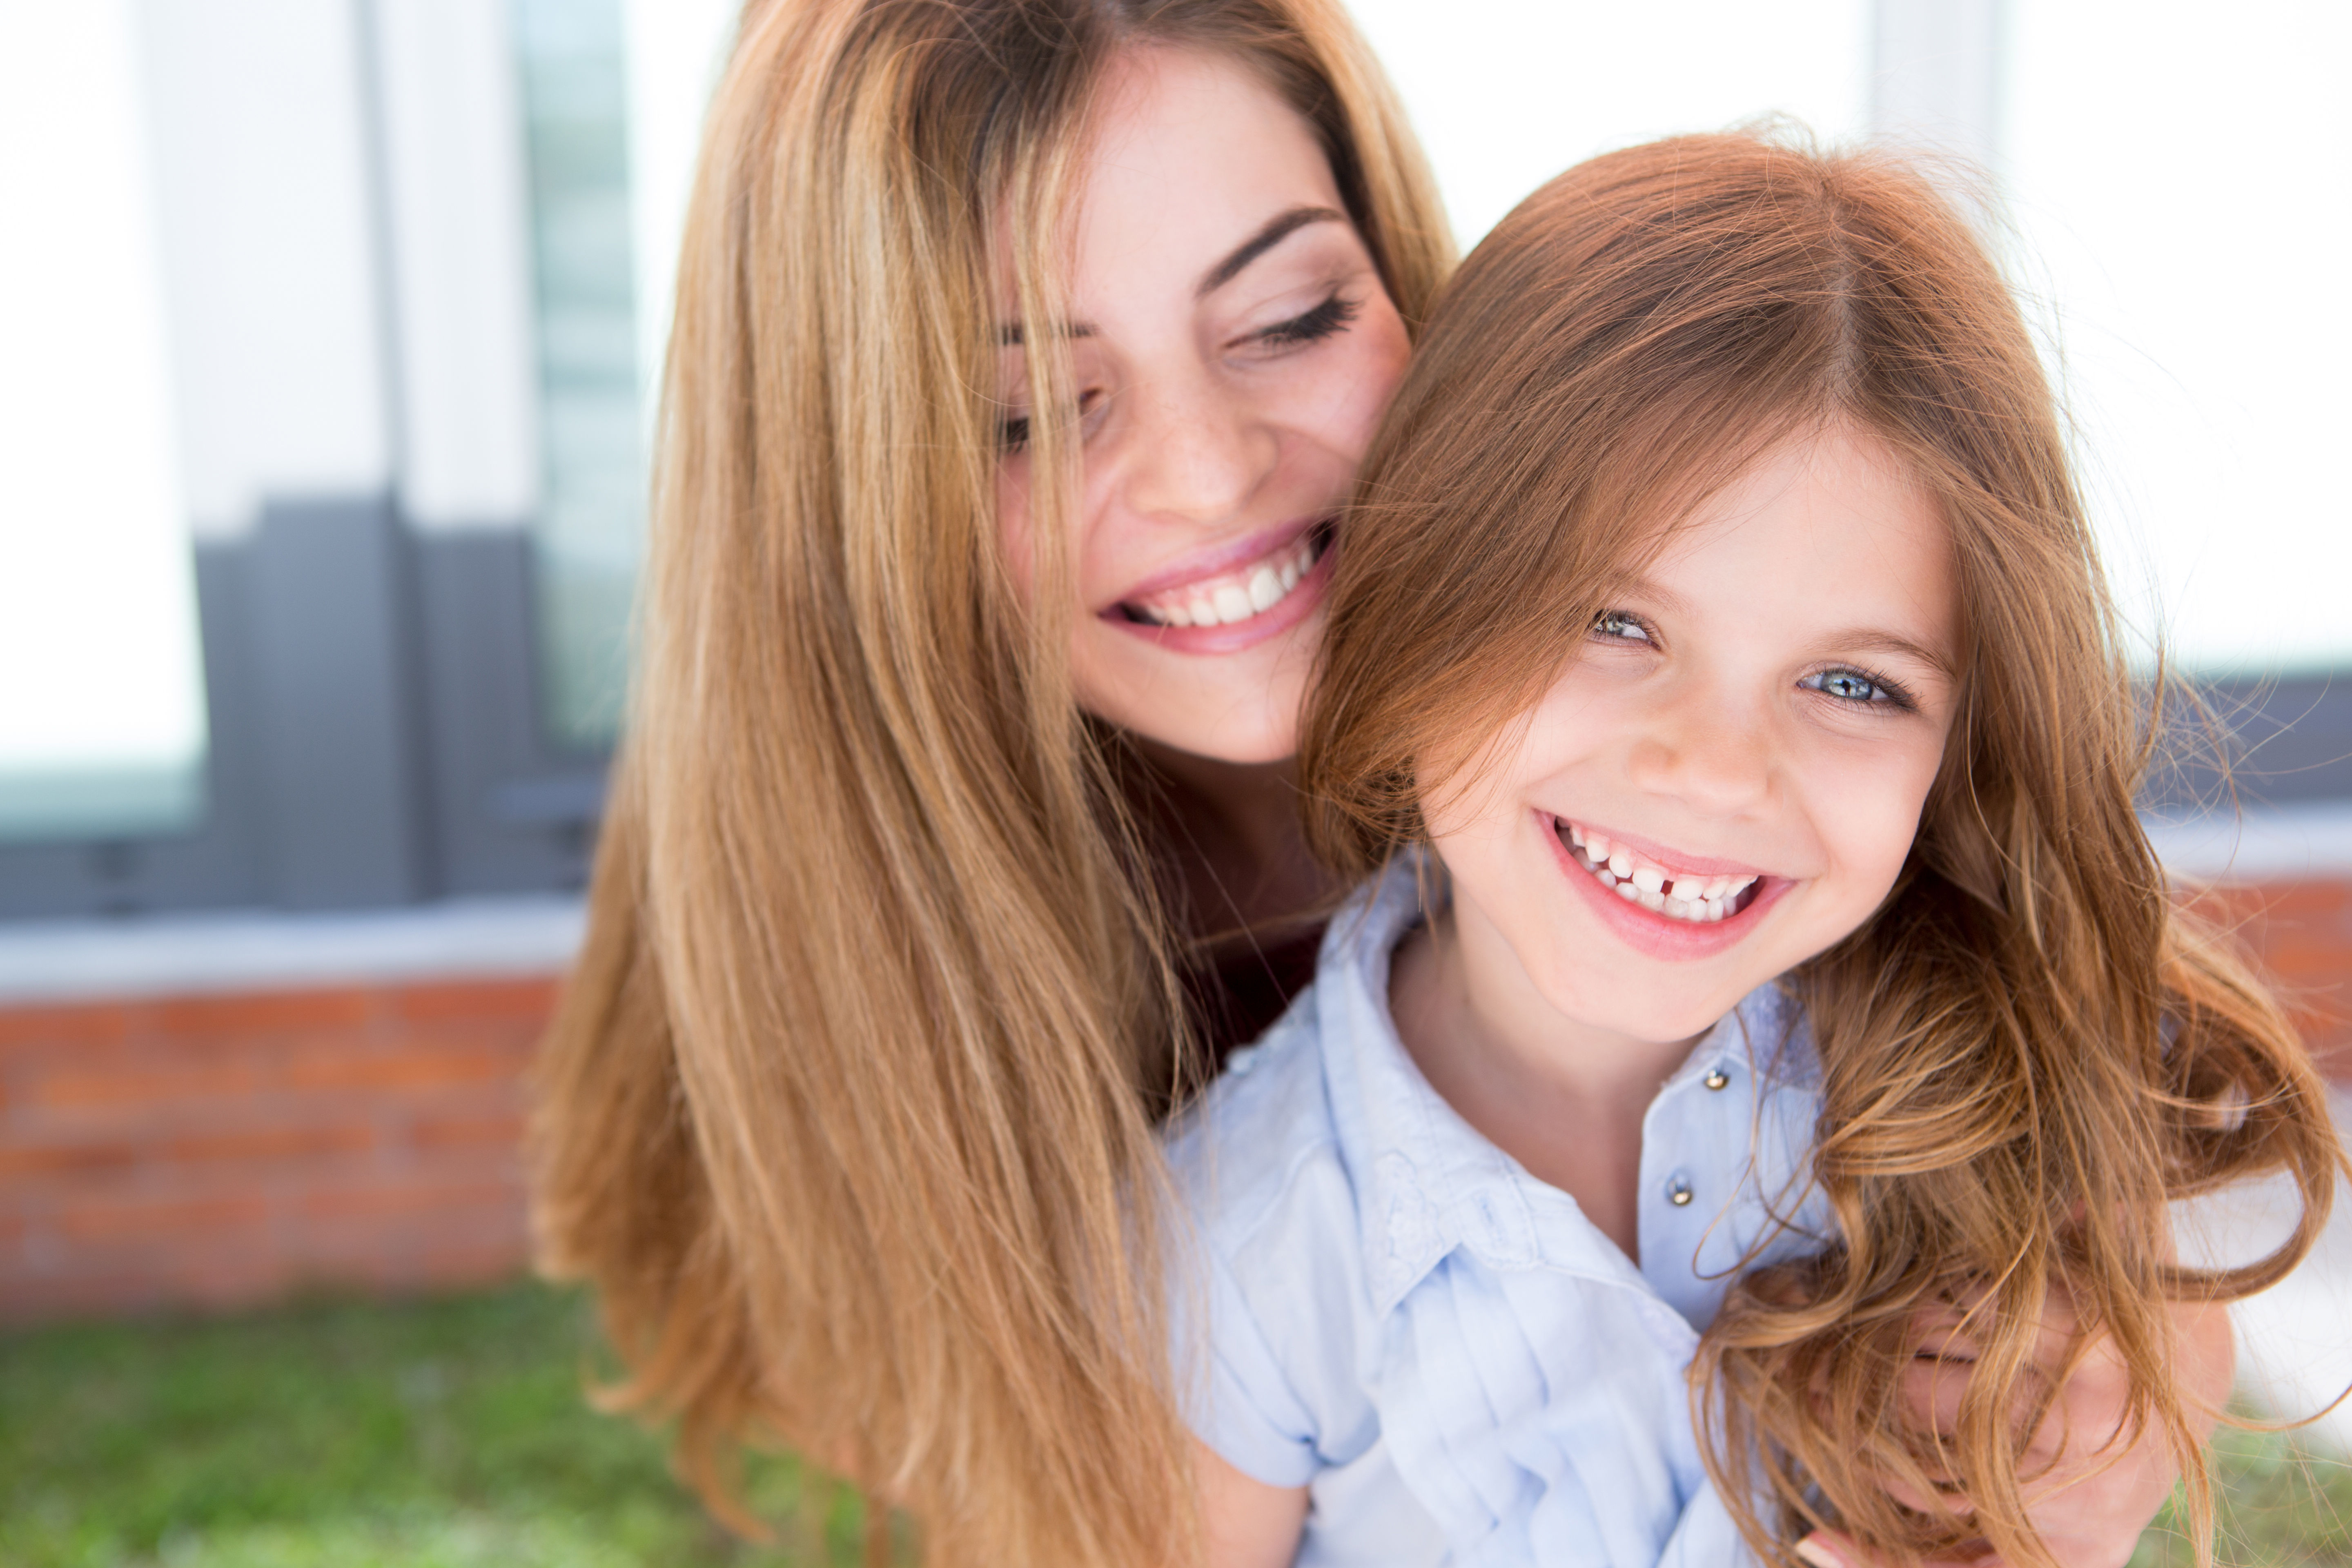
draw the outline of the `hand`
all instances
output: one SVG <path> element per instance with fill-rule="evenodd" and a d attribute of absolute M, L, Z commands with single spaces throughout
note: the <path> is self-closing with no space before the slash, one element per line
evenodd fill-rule
<path fill-rule="evenodd" d="M 2165 1431 L 2151 1425 L 2134 1436 L 2124 1427 L 2128 1381 L 2122 1360 L 2104 1334 L 2084 1350 L 2021 1458 L 2029 1520 L 2061 1568 L 2121 1568 L 2179 1479 L 2171 1445 Z M 2208 1438 L 2230 1392 L 2235 1352 L 2228 1314 L 2221 1306 L 2179 1304 L 2172 1308 L 2181 1396 L 2199 1441 Z M 1906 1381 L 1905 1397 L 1914 1415 L 1942 1432 L 1953 1432 L 1974 1357 L 1954 1312 L 1948 1321 L 1927 1325 L 1927 1342 Z M 2075 1349 L 2080 1321 L 2063 1296 L 2054 1298 L 2041 1329 L 2035 1361 L 2049 1377 L 2057 1378 Z M 1819 1531 L 1798 1544 L 1798 1553 L 1821 1568 L 1877 1568 L 1880 1559 L 1839 1532 Z M 2008 1568 L 2006 1559 L 1989 1553 L 1925 1568 Z M 1897 1487 L 1896 1500 L 1923 1510 L 1954 1507 L 1950 1499 L 1917 1497 Z"/>

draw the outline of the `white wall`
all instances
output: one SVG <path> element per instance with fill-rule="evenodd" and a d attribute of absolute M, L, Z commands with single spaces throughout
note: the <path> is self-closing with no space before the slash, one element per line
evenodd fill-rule
<path fill-rule="evenodd" d="M 539 504 L 541 469 L 526 157 L 508 0 L 394 0 L 371 6 L 383 138 L 398 386 L 401 497 L 409 518 L 427 530 L 525 525 Z"/>
<path fill-rule="evenodd" d="M 1465 248 L 1543 180 L 1592 153 L 1670 133 L 1714 130 L 1768 112 L 1792 115 L 1826 138 L 1864 130 L 1870 101 L 1871 0 L 1690 0 L 1671 5 L 1612 0 L 1350 0 L 1349 8 L 1387 69 L 1435 167 L 1457 237 Z"/>
<path fill-rule="evenodd" d="M 2343 110 L 2352 69 L 2352 8 L 2336 0 L 2249 0 L 2221 7 L 2180 0 L 2018 0 L 2002 153 L 2022 240 L 2021 268 L 2052 330 L 2052 357 L 2081 427 L 2081 456 L 2116 569 L 2142 631 L 2166 631 L 2175 654 L 2200 668 L 2322 668 L 2352 661 L 2352 491 L 2343 481 L 2344 455 L 2352 448 L 2352 315 L 2344 305 L 2352 238 L 2352 124 Z"/>
<path fill-rule="evenodd" d="M 189 517 L 199 537 L 234 536 L 252 527 L 264 496 L 380 491 L 392 478 L 380 280 L 371 203 L 360 41 L 350 0 L 135 0 L 153 144 Z"/>

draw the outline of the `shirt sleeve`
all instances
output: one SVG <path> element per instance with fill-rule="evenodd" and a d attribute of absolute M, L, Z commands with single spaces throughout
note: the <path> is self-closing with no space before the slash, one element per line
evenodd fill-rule
<path fill-rule="evenodd" d="M 1316 1423 L 1283 1369 L 1224 1258 L 1203 1247 L 1207 1257 L 1207 1331 L 1204 1342 L 1179 1343 L 1175 1366 L 1199 1368 L 1187 1405 L 1187 1420 L 1199 1438 L 1237 1469 L 1271 1487 L 1305 1486 L 1324 1465 L 1318 1452 Z M 1184 1316 L 1178 1315 L 1178 1333 L 1189 1334 Z"/>

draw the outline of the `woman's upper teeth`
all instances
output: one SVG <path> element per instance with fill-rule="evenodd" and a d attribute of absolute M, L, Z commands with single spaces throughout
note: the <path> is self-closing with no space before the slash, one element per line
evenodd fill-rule
<path fill-rule="evenodd" d="M 1129 601 L 1127 607 L 1147 622 L 1173 626 L 1214 626 L 1235 623 L 1265 612 L 1286 598 L 1315 563 L 1317 546 L 1309 534 L 1257 561 L 1228 573 Z"/>
<path fill-rule="evenodd" d="M 1621 895 L 1656 911 L 1696 921 L 1719 921 L 1734 910 L 1737 900 L 1759 879 L 1753 875 L 1706 875 L 1680 872 L 1635 853 L 1622 844 L 1571 823 L 1563 823 L 1569 842 L 1581 864 L 1605 885 L 1616 888 Z"/>

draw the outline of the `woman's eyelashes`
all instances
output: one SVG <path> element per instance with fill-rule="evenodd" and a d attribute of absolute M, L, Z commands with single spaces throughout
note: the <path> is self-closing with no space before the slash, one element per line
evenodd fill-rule
<path fill-rule="evenodd" d="M 1026 449 L 1032 437 L 1033 416 L 1025 415 L 1002 416 L 997 426 L 1000 455 L 1010 456 Z M 1078 404 L 1078 423 L 1082 435 L 1089 434 L 1108 403 L 1108 395 L 1096 391 L 1090 391 L 1082 395 Z"/>
<path fill-rule="evenodd" d="M 1317 305 L 1300 314 L 1254 332 L 1246 341 L 1276 349 L 1298 347 L 1329 338 L 1346 330 L 1360 313 L 1363 302 L 1348 299 L 1336 289 Z"/>

